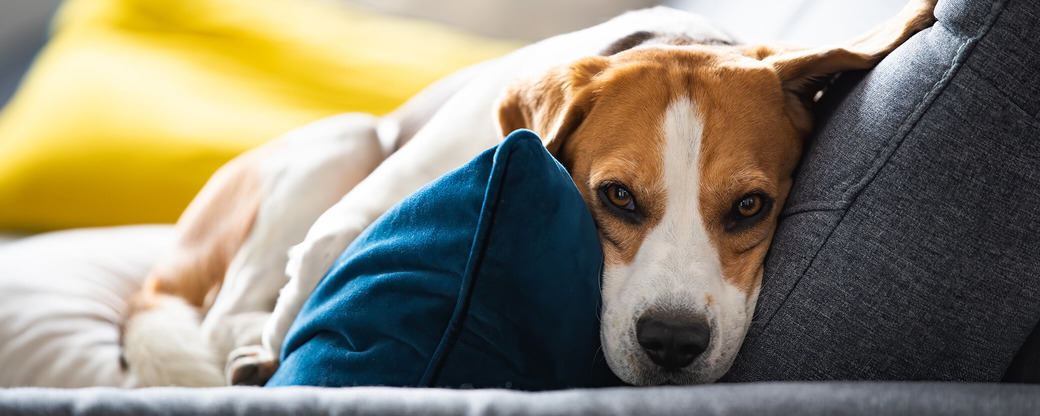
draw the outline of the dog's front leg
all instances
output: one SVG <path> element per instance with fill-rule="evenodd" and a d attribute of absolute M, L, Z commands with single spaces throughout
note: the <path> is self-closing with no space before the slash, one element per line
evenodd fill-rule
<path fill-rule="evenodd" d="M 290 251 L 287 273 L 291 280 L 281 291 L 272 316 L 264 328 L 262 349 L 255 348 L 238 351 L 238 362 L 229 363 L 229 375 L 231 379 L 256 384 L 267 380 L 254 375 L 273 371 L 272 362 L 278 359 L 286 333 L 307 298 L 345 248 L 372 222 L 395 204 L 412 192 L 450 170 L 463 164 L 499 141 L 500 137 L 493 127 L 486 107 L 477 112 L 488 121 L 471 123 L 477 125 L 464 130 L 448 125 L 458 121 L 457 116 L 440 120 L 436 117 L 411 141 L 381 164 L 374 172 L 318 218 L 307 234 L 304 240 Z"/>
<path fill-rule="evenodd" d="M 264 197 L 261 201 L 252 229 L 228 267 L 223 283 L 202 323 L 203 334 L 222 360 L 236 347 L 260 344 L 262 330 L 278 296 L 278 291 L 288 281 L 284 273 L 289 248 L 303 240 L 306 231 L 320 215 L 375 169 L 385 157 L 376 132 L 377 118 L 368 114 L 350 113 L 329 117 L 293 130 L 265 146 L 266 150 L 258 160 L 256 168 L 261 178 Z"/>

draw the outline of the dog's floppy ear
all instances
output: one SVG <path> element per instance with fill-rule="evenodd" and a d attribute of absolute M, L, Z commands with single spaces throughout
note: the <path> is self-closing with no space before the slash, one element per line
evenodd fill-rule
<path fill-rule="evenodd" d="M 518 81 L 508 87 L 498 102 L 498 121 L 503 137 L 517 129 L 525 128 L 533 131 L 540 136 L 549 152 L 555 155 L 564 141 L 580 124 L 594 103 L 597 91 L 592 85 L 595 77 L 607 67 L 609 58 L 596 56 L 582 59 L 571 64 L 555 67 L 540 77 Z"/>
<path fill-rule="evenodd" d="M 811 128 L 811 118 L 809 110 L 818 92 L 824 88 L 833 75 L 843 71 L 868 69 L 874 66 L 889 53 L 919 31 L 929 27 L 935 20 L 933 12 L 937 0 L 911 0 L 897 15 L 844 46 L 829 48 L 792 48 L 765 45 L 753 46 L 746 49 L 745 53 L 772 66 L 776 72 L 788 97 L 788 106 L 797 127 L 806 131 Z"/>

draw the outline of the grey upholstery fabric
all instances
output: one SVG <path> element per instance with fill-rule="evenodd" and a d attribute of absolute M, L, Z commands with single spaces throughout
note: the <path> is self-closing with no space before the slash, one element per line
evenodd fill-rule
<path fill-rule="evenodd" d="M 1040 81 L 1040 2 L 1033 0 L 940 0 L 937 26 L 914 37 L 871 72 L 842 77 L 818 107 L 834 109 L 821 117 L 819 131 L 808 149 L 767 260 L 766 273 L 756 316 L 741 353 L 726 379 L 731 381 L 853 379 L 886 380 L 998 380 L 1040 317 Z"/>
<path fill-rule="evenodd" d="M 639 414 L 716 415 L 1003 415 L 1030 414 L 1040 407 L 1040 386 L 1020 385 L 933 383 L 835 383 L 771 383 L 685 387 L 626 388 L 528 393 L 499 390 L 459 390 L 371 387 L 336 389 L 297 387 L 267 389 L 242 387 L 207 389 L 160 388 L 133 390 L 98 388 L 72 390 L 40 389 L 0 390 L 0 414 L 45 415 L 138 415 L 153 414 L 176 415 L 356 415 L 360 414 L 495 415 L 635 415 Z"/>
<path fill-rule="evenodd" d="M 0 3 L 0 109 L 2 109 L 14 92 L 33 58 L 43 45 L 47 36 L 47 26 L 51 15 L 59 4 L 60 0 L 6 0 Z"/>

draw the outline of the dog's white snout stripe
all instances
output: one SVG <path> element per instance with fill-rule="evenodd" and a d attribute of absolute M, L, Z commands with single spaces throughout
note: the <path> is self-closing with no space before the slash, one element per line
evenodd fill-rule
<path fill-rule="evenodd" d="M 660 124 L 660 135 L 664 138 L 663 173 L 665 212 L 660 222 L 644 239 L 637 254 L 630 264 L 608 266 L 604 273 L 604 347 L 611 366 L 625 381 L 643 384 L 706 382 L 713 381 L 722 375 L 739 346 L 747 318 L 745 302 L 747 296 L 724 279 L 719 253 L 711 242 L 700 211 L 699 191 L 702 185 L 699 167 L 703 130 L 702 118 L 691 99 L 684 97 L 670 104 Z M 640 318 L 654 315 L 693 320 L 703 319 L 703 331 L 707 333 L 705 350 L 687 362 L 650 357 L 638 340 Z M 661 371 L 681 364 L 679 371 Z"/>

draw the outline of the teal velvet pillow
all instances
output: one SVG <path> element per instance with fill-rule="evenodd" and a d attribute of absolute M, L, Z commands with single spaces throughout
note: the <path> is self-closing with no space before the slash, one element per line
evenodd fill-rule
<path fill-rule="evenodd" d="M 520 130 L 464 166 L 423 187 L 382 216 L 347 248 L 309 298 L 287 335 L 279 368 L 267 386 L 300 385 L 339 386 L 376 385 L 539 390 L 620 384 L 607 367 L 600 349 L 599 324 L 601 248 L 588 208 L 565 169 L 544 149 L 539 138 L 530 131 Z"/>

